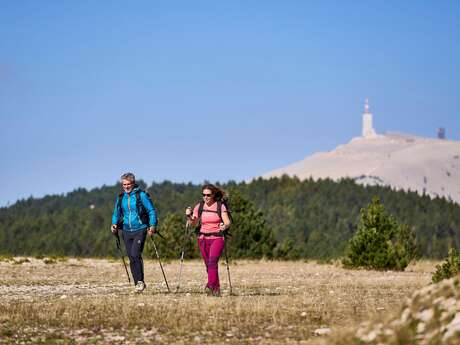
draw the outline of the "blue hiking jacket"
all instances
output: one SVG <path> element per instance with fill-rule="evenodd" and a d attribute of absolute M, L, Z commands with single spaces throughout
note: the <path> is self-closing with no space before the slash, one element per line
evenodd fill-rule
<path fill-rule="evenodd" d="M 141 230 L 151 226 L 157 226 L 157 215 L 154 206 L 149 198 L 144 191 L 140 191 L 140 201 L 147 212 L 149 216 L 149 224 L 143 224 L 139 212 L 141 212 L 137 208 L 136 192 L 141 189 L 136 185 L 130 193 L 124 192 L 121 201 L 121 207 L 123 211 L 123 231 L 133 232 Z M 119 199 L 117 196 L 112 217 L 112 224 L 117 224 L 122 215 L 118 203 Z"/>

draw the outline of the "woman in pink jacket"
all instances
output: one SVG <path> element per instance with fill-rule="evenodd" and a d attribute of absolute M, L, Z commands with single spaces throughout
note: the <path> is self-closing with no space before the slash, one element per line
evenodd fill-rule
<path fill-rule="evenodd" d="M 231 222 L 226 206 L 221 202 L 224 194 L 220 189 L 211 184 L 205 184 L 202 188 L 203 201 L 195 205 L 195 208 L 188 207 L 185 213 L 188 218 L 189 226 L 195 226 L 199 221 L 198 243 L 202 257 L 206 266 L 208 277 L 208 281 L 205 290 L 207 295 L 216 296 L 220 296 L 220 287 L 218 271 L 218 261 L 223 251 L 225 242 L 224 231 L 229 228 Z"/>

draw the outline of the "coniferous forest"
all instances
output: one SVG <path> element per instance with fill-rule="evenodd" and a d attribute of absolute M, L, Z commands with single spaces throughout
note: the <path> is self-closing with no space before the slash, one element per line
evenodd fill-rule
<path fill-rule="evenodd" d="M 444 199 L 431 199 L 413 192 L 395 191 L 388 187 L 362 186 L 346 179 L 336 182 L 328 179 L 316 181 L 310 180 L 301 181 L 285 176 L 281 178 L 259 179 L 249 182 L 230 182 L 219 185 L 228 195 L 234 221 L 229 242 L 229 253 L 231 257 L 295 259 L 302 258 L 326 259 L 337 258 L 344 254 L 348 241 L 357 230 L 361 209 L 369 204 L 374 196 L 378 197 L 385 208 L 399 223 L 405 224 L 415 231 L 419 255 L 428 258 L 444 258 L 450 248 L 460 249 L 460 206 Z M 0 209 L 0 255 L 43 255 L 100 257 L 117 255 L 115 241 L 109 229 L 114 202 L 120 190 L 119 184 L 88 190 L 81 188 L 66 194 L 21 200 L 11 206 Z M 197 203 L 201 196 L 200 185 L 168 182 L 154 183 L 148 187 L 142 180 L 140 185 L 149 192 L 156 207 L 159 218 L 159 230 L 164 238 L 155 237 L 162 255 L 171 258 L 178 258 L 184 245 L 187 258 L 198 257 L 194 234 L 185 235 L 185 218 L 183 214 L 185 207 Z M 148 240 L 146 254 L 153 254 Z"/>

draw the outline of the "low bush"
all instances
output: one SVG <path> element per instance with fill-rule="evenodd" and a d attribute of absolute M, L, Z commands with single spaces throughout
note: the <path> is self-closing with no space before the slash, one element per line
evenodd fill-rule
<path fill-rule="evenodd" d="M 460 272 L 460 253 L 455 250 L 452 247 L 449 251 L 448 255 L 444 262 L 440 265 L 436 265 L 436 270 L 432 277 L 432 282 L 436 283 L 444 279 L 448 279 L 453 277 L 456 273 Z"/>

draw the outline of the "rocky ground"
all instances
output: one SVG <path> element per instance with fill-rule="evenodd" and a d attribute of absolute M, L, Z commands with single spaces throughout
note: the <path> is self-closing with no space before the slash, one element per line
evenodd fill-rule
<path fill-rule="evenodd" d="M 409 299 L 404 304 L 401 310 L 385 322 L 366 322 L 361 325 L 355 335 L 358 342 L 368 344 L 429 344 L 433 345 L 437 344 L 450 345 L 460 344 L 460 277 L 458 276 L 452 279 L 442 281 L 437 284 L 432 284 L 418 291 Z"/>
<path fill-rule="evenodd" d="M 207 278 L 201 261 L 188 261 L 184 264 L 180 290 L 175 293 L 179 268 L 179 261 L 168 262 L 164 266 L 172 292 L 168 294 L 157 261 L 145 261 L 147 290 L 142 294 L 134 294 L 132 285 L 128 284 L 121 260 L 25 258 L 14 258 L 0 261 L 0 344 L 111 344 L 115 342 L 126 344 L 168 343 L 217 344 L 315 344 L 324 343 L 347 330 L 356 328 L 366 320 L 385 317 L 400 309 L 410 295 L 429 284 L 435 263 L 420 263 L 410 267 L 404 272 L 351 271 L 342 269 L 339 265 L 298 262 L 234 261 L 230 267 L 234 294 L 229 294 L 225 264 L 220 267 L 221 281 L 223 294 L 221 298 L 204 296 L 203 289 Z"/>

